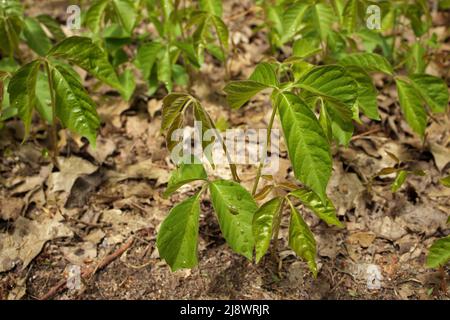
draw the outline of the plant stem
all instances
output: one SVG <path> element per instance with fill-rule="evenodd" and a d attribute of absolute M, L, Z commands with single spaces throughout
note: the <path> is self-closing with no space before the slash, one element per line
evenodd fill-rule
<path fill-rule="evenodd" d="M 228 65 L 228 55 L 221 41 L 219 41 L 221 50 L 224 57 L 224 67 L 225 71 L 226 81 L 229 81 L 231 79 L 230 72 Z"/>
<path fill-rule="evenodd" d="M 271 133 L 275 117 L 277 110 L 277 106 L 274 106 L 272 112 L 267 131 L 266 143 L 264 148 L 263 153 L 260 158 L 259 166 L 258 167 L 255 181 L 252 190 L 252 195 L 253 197 L 256 193 L 260 178 L 261 178 L 262 171 L 267 154 L 267 152 L 270 146 L 271 141 Z"/>
<path fill-rule="evenodd" d="M 52 160 L 54 165 L 58 167 L 58 162 L 57 157 L 59 153 L 58 147 L 57 134 L 57 124 L 56 109 L 55 92 L 53 84 L 53 78 L 50 69 L 48 61 L 45 61 L 45 68 L 47 73 L 47 77 L 50 91 L 51 100 L 52 118 L 51 130 L 52 150 Z"/>
<path fill-rule="evenodd" d="M 283 212 L 284 202 L 285 204 L 285 198 L 283 198 L 278 214 L 276 217 L 274 227 L 273 239 L 272 254 L 275 259 L 277 257 L 276 254 L 278 246 L 278 240 L 279 232 L 281 221 L 282 216 Z"/>
<path fill-rule="evenodd" d="M 237 173 L 237 169 L 235 164 L 232 163 L 232 160 L 228 152 L 228 150 L 225 143 L 220 134 L 220 133 L 217 132 L 216 137 L 218 137 L 217 138 L 221 144 L 227 158 L 227 160 L 229 164 L 231 173 L 234 181 L 239 183 L 240 179 Z M 214 129 L 217 131 L 217 130 L 214 123 L 208 113 L 202 108 L 203 110 L 206 115 L 209 127 Z M 194 98 L 192 98 L 194 103 L 196 103 L 201 106 L 201 104 Z"/>

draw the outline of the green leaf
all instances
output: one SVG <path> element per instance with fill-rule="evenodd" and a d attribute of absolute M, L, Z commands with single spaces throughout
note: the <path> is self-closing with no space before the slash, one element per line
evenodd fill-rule
<path fill-rule="evenodd" d="M 100 121 L 96 109 L 96 105 L 79 81 L 68 68 L 62 65 L 50 65 L 50 69 L 53 86 L 55 91 L 56 113 L 64 126 L 76 133 L 87 138 L 92 146 L 95 147 L 97 131 L 100 125 Z"/>
<path fill-rule="evenodd" d="M 113 5 L 117 16 L 118 16 L 120 23 L 127 32 L 131 34 L 133 30 L 136 23 L 137 13 L 133 1 L 129 0 L 112 0 Z"/>
<path fill-rule="evenodd" d="M 316 257 L 316 242 L 312 233 L 310 229 L 297 210 L 291 205 L 291 215 L 289 231 L 289 247 L 293 249 L 298 256 L 305 259 L 311 271 L 316 278 L 317 276 L 317 267 L 315 259 Z"/>
<path fill-rule="evenodd" d="M 198 194 L 185 200 L 174 207 L 170 210 L 169 214 L 162 224 L 157 237 L 157 245 L 160 256 L 170 265 L 172 272 L 184 268 L 194 268 L 198 263 L 197 253 L 200 206 L 199 200 L 200 192 Z"/>
<path fill-rule="evenodd" d="M 93 3 L 89 8 L 85 16 L 85 23 L 86 25 L 93 33 L 98 34 L 101 26 L 106 8 L 109 3 L 109 0 L 98 0 Z"/>
<path fill-rule="evenodd" d="M 320 107 L 319 122 L 329 142 L 333 141 L 332 140 L 332 124 L 331 119 L 329 115 L 325 106 L 325 103 L 321 99 Z"/>
<path fill-rule="evenodd" d="M 180 141 L 176 139 L 172 139 L 172 135 L 177 129 L 181 129 L 183 125 L 183 113 L 178 113 L 180 114 L 176 115 L 168 129 L 166 135 L 166 145 L 169 152 L 172 152 L 173 148 L 178 145 L 179 142 L 180 144 Z"/>
<path fill-rule="evenodd" d="M 301 57 L 302 58 L 306 58 L 320 52 L 322 49 L 320 48 L 320 44 L 317 38 L 313 37 L 306 37 L 308 38 L 303 38 L 296 40 L 293 44 L 293 56 Z"/>
<path fill-rule="evenodd" d="M 134 73 L 133 75 L 133 70 L 129 69 L 126 69 L 119 77 L 123 90 L 122 91 L 122 96 L 125 101 L 129 101 L 131 98 L 133 94 L 136 87 L 135 78 Z"/>
<path fill-rule="evenodd" d="M 326 198 L 326 186 L 331 175 L 332 163 L 330 148 L 325 134 L 315 115 L 307 105 L 299 98 L 293 94 L 289 93 L 279 93 L 276 101 L 284 134 L 287 144 L 289 156 L 291 161 L 296 178 L 313 190 L 324 201 Z"/>
<path fill-rule="evenodd" d="M 450 234 L 449 236 L 436 240 L 430 248 L 429 252 L 427 257 L 426 266 L 430 268 L 435 268 L 444 266 L 450 259 Z"/>
<path fill-rule="evenodd" d="M 43 119 L 47 120 L 47 123 L 51 124 L 53 119 L 52 116 L 51 98 L 47 75 L 43 72 L 39 72 L 37 77 L 36 88 L 35 93 L 36 91 L 36 109 L 39 113 Z"/>
<path fill-rule="evenodd" d="M 0 17 L 0 49 L 2 53 L 6 56 L 12 57 L 14 52 L 18 46 L 19 42 L 19 38 L 23 25 L 23 21 L 20 16 L 14 15 L 10 15 L 12 16 Z"/>
<path fill-rule="evenodd" d="M 213 43 L 206 43 L 206 50 L 215 58 L 221 62 L 225 62 L 225 58 L 224 53 L 221 48 L 222 47 L 218 46 Z M 201 51 L 202 50 L 200 46 L 199 51 Z"/>
<path fill-rule="evenodd" d="M 344 146 L 348 146 L 354 131 L 354 126 L 352 120 L 352 111 L 345 106 L 329 101 L 325 103 L 327 111 L 332 123 L 332 133 L 333 137 L 337 140 L 339 144 Z"/>
<path fill-rule="evenodd" d="M 198 46 L 205 38 L 208 30 L 207 25 L 207 23 L 209 16 L 207 13 L 203 12 L 194 12 L 190 20 L 188 22 L 186 28 L 188 29 L 192 27 L 193 26 L 197 26 L 192 36 L 195 45 Z"/>
<path fill-rule="evenodd" d="M 359 4 L 360 0 L 349 0 L 345 6 L 343 10 L 343 14 L 344 18 L 343 21 L 346 29 L 351 33 L 353 33 L 356 29 L 358 25 L 358 21 L 360 9 Z"/>
<path fill-rule="evenodd" d="M 283 202 L 283 197 L 276 197 L 265 203 L 255 212 L 253 219 L 253 234 L 255 241 L 256 263 L 258 263 L 268 250 L 272 236 L 274 228 L 279 217 L 281 213 Z"/>
<path fill-rule="evenodd" d="M 356 66 L 360 67 L 368 72 L 382 72 L 392 76 L 394 71 L 391 65 L 386 58 L 378 54 L 372 53 L 362 52 L 364 53 L 354 53 L 346 56 L 339 61 L 340 64 L 347 66 Z"/>
<path fill-rule="evenodd" d="M 222 5 L 222 1 L 220 0 L 201 0 L 199 1 L 200 7 L 200 9 L 218 17 L 222 17 L 222 10 L 223 12 Z"/>
<path fill-rule="evenodd" d="M 168 95 L 163 99 L 162 113 L 162 117 L 161 130 L 165 130 L 169 128 L 177 117 L 177 116 L 181 114 L 183 110 L 187 103 L 191 101 L 191 97 L 187 94 L 181 93 L 172 93 Z"/>
<path fill-rule="evenodd" d="M 31 124 L 32 116 L 36 103 L 36 85 L 38 73 L 41 63 L 38 59 L 22 67 L 14 74 L 9 83 L 8 90 L 11 107 L 17 108 L 18 112 L 18 115 L 22 120 L 24 122 L 26 138 L 29 133 Z"/>
<path fill-rule="evenodd" d="M 136 56 L 135 61 L 136 66 L 141 70 L 144 79 L 149 79 L 154 64 L 157 58 L 158 54 L 163 47 L 161 43 L 157 42 L 150 42 L 144 44 L 138 48 Z"/>
<path fill-rule="evenodd" d="M 74 36 L 65 39 L 54 46 L 50 51 L 48 55 L 57 58 L 66 59 L 70 62 L 75 64 L 84 69 L 100 80 L 123 93 L 124 93 L 124 89 L 123 89 L 119 79 L 113 68 L 108 61 L 106 54 L 95 44 L 94 44 L 90 38 Z"/>
<path fill-rule="evenodd" d="M 417 133 L 423 138 L 425 131 L 427 124 L 427 115 L 424 107 L 421 102 L 421 97 L 415 88 L 409 83 L 402 79 L 396 79 L 397 91 L 398 91 L 400 106 L 407 122 L 413 130 L 413 131 Z"/>
<path fill-rule="evenodd" d="M 227 242 L 233 250 L 251 260 L 253 255 L 254 241 L 252 230 L 252 222 L 254 214 L 258 207 L 248 191 L 236 182 L 221 180 L 213 181 L 209 186 L 211 196 L 211 200 L 215 211 L 218 217 L 220 227 L 223 235 Z"/>
<path fill-rule="evenodd" d="M 313 192 L 309 190 L 302 188 L 291 192 L 290 195 L 291 195 L 297 198 L 318 217 L 324 221 L 329 225 L 334 225 L 342 228 L 343 224 L 339 220 L 336 215 L 336 211 L 334 206 L 330 199 L 327 198 L 323 203 L 318 196 Z"/>
<path fill-rule="evenodd" d="M 114 10 L 115 17 L 117 18 L 116 20 L 125 30 L 127 34 L 131 34 L 133 30 L 136 23 L 137 13 L 133 1 L 129 0 L 98 0 L 93 3 L 90 7 L 86 14 L 85 19 L 85 23 L 87 26 L 93 33 L 98 34 L 103 21 L 105 20 L 105 16 L 110 10 Z"/>
<path fill-rule="evenodd" d="M 49 15 L 45 14 L 43 14 L 36 17 L 37 20 L 46 27 L 56 41 L 62 41 L 66 36 L 59 23 L 59 22 Z"/>
<path fill-rule="evenodd" d="M 154 5 L 159 5 L 162 10 L 162 16 L 164 35 L 166 37 L 170 37 L 175 29 L 174 27 L 173 29 L 173 24 L 170 18 L 172 12 L 173 12 L 174 8 L 174 4 L 172 0 L 160 0 L 158 4 L 154 3 Z M 154 10 L 154 8 L 152 8 L 148 11 Z"/>
<path fill-rule="evenodd" d="M 49 39 L 42 28 L 39 22 L 32 18 L 27 17 L 24 21 L 23 35 L 29 47 L 39 55 L 44 57 L 50 49 L 51 49 L 52 45 Z"/>
<path fill-rule="evenodd" d="M 406 65 L 408 74 L 413 74 L 417 73 L 420 74 L 424 73 L 427 65 L 426 60 L 427 49 L 421 45 L 419 41 L 414 43 L 408 51 L 406 58 Z"/>
<path fill-rule="evenodd" d="M 283 33 L 281 39 L 282 43 L 289 41 L 300 29 L 303 18 L 309 6 L 306 4 L 301 2 L 297 2 L 287 8 L 283 15 L 282 20 L 282 25 Z"/>
<path fill-rule="evenodd" d="M 449 187 L 450 189 L 450 176 L 446 176 L 448 177 L 443 178 L 440 180 L 441 184 L 445 186 L 445 187 Z"/>
<path fill-rule="evenodd" d="M 192 43 L 186 42 L 177 41 L 175 44 L 186 56 L 191 64 L 196 67 L 200 69 L 200 65 L 198 57 L 194 47 Z"/>
<path fill-rule="evenodd" d="M 255 95 L 264 89 L 268 88 L 268 86 L 264 84 L 251 80 L 243 80 L 241 81 L 231 81 L 225 86 L 224 90 L 227 94 L 227 101 L 230 106 L 235 109 L 239 108 Z"/>
<path fill-rule="evenodd" d="M 278 85 L 278 81 L 275 69 L 276 67 L 275 65 L 267 62 L 260 62 L 256 67 L 251 75 L 250 74 L 249 80 L 251 80 L 267 86 L 277 87 Z"/>
<path fill-rule="evenodd" d="M 353 77 L 357 84 L 358 97 L 357 100 L 359 108 L 365 115 L 371 119 L 376 120 L 380 120 L 380 116 L 378 111 L 377 96 L 378 92 L 373 84 L 371 77 L 360 67 L 353 66 L 347 68 L 347 72 Z"/>
<path fill-rule="evenodd" d="M 332 29 L 332 26 L 335 16 L 334 12 L 332 8 L 329 4 L 319 3 L 313 6 L 313 22 L 315 30 L 318 32 L 322 41 L 326 42 L 328 36 Z"/>
<path fill-rule="evenodd" d="M 357 97 L 357 84 L 342 66 L 328 65 L 326 66 L 322 66 L 311 68 L 295 85 L 323 98 L 346 106 L 350 111 Z"/>
<path fill-rule="evenodd" d="M 212 17 L 211 15 L 211 20 L 215 30 L 216 30 L 217 36 L 221 45 L 225 51 L 228 51 L 229 46 L 228 42 L 229 36 L 229 32 L 227 26 L 219 16 L 213 15 Z"/>
<path fill-rule="evenodd" d="M 158 64 L 157 67 L 157 72 L 158 80 L 164 84 L 166 88 L 169 93 L 172 92 L 173 87 L 172 78 L 172 66 L 169 47 L 166 47 L 166 48 L 163 52 L 161 59 Z"/>
<path fill-rule="evenodd" d="M 181 163 L 177 169 L 173 172 L 169 180 L 167 188 L 164 193 L 165 198 L 170 195 L 182 186 L 191 182 L 199 180 L 207 180 L 207 174 L 202 164 L 193 162 L 197 159 L 193 159 L 192 163 Z"/>
<path fill-rule="evenodd" d="M 432 111 L 437 113 L 442 112 L 446 112 L 448 108 L 449 95 L 446 83 L 440 78 L 431 75 L 425 74 L 415 74 L 410 77 L 412 86 L 416 88 L 425 101 Z"/>
<path fill-rule="evenodd" d="M 0 2 L 0 14 L 7 16 L 15 15 L 17 16 L 21 16 L 24 14 L 24 10 L 22 5 L 19 0 L 4 0 Z"/>
<path fill-rule="evenodd" d="M 211 129 L 216 130 L 215 125 L 213 121 L 210 117 L 208 113 L 206 112 L 198 101 L 195 101 L 193 105 L 194 111 L 194 119 L 201 122 L 201 127 L 198 129 L 200 130 L 199 135 L 202 136 L 205 131 Z M 206 139 L 202 139 L 202 143 L 203 153 L 214 168 L 213 154 L 214 150 L 213 145 L 209 148 L 207 147 L 214 143 L 217 137 L 214 134 L 209 141 Z"/>
<path fill-rule="evenodd" d="M 391 186 L 391 191 L 394 193 L 398 191 L 404 183 L 409 173 L 410 172 L 403 170 L 399 170 L 401 171 L 398 171 L 395 179 Z"/>

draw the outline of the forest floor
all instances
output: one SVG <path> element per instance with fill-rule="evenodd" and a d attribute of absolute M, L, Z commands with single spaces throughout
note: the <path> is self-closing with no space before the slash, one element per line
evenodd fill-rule
<path fill-rule="evenodd" d="M 346 226 L 342 229 L 327 226 L 301 208 L 317 239 L 319 271 L 317 279 L 313 278 L 307 267 L 287 246 L 288 220 L 282 221 L 277 256 L 268 255 L 257 265 L 232 252 L 223 240 L 210 201 L 202 201 L 199 242 L 199 266 L 193 269 L 174 272 L 159 257 L 155 242 L 158 228 L 172 206 L 196 190 L 187 186 L 167 200 L 162 195 L 173 167 L 160 132 L 162 90 L 149 98 L 138 90 L 131 103 L 124 102 L 105 87 L 89 88 L 99 106 L 98 110 L 103 122 L 95 151 L 85 145 L 85 141 L 63 130 L 59 132 L 61 153 L 59 170 L 55 170 L 43 151 L 48 144 L 45 126 L 36 120 L 30 139 L 23 143 L 23 125 L 18 121 L 9 121 L 1 133 L 0 153 L 0 299 L 16 298 L 31 299 L 43 298 L 56 284 L 78 269 L 87 270 L 81 284 L 56 292 L 55 299 L 449 299 L 450 290 L 442 286 L 442 272 L 425 268 L 424 264 L 428 248 L 436 239 L 449 233 L 446 223 L 450 210 L 450 189 L 440 186 L 439 179 L 450 173 L 450 120 L 448 114 L 434 117 L 427 130 L 426 144 L 412 133 L 401 116 L 393 83 L 379 75 L 374 82 L 380 91 L 379 102 L 382 121 L 374 122 L 364 118 L 349 146 L 333 148 L 334 166 L 328 192 L 337 208 L 339 218 Z M 244 108 L 232 112 L 227 105 L 222 89 L 225 84 L 223 70 L 210 58 L 197 75 L 192 90 L 215 119 L 230 127 L 247 128 L 264 128 L 268 122 L 270 106 L 267 94 L 260 95 Z M 229 25 L 235 49 L 230 61 L 231 75 L 236 79 L 246 78 L 269 50 L 263 31 L 253 32 L 258 18 L 250 11 L 248 1 L 225 1 L 224 21 Z M 450 33 L 444 22 L 450 19 L 448 12 L 436 17 L 432 30 L 445 40 L 426 72 L 450 79 Z M 425 170 L 426 176 L 411 176 L 395 195 L 389 189 L 394 177 L 371 178 L 382 169 L 396 164 L 390 154 L 394 154 L 410 170 Z M 65 1 L 33 1 L 41 4 L 32 10 L 63 16 L 67 5 Z M 239 167 L 244 186 L 250 188 L 255 176 L 255 167 Z M 276 179 L 293 179 L 285 151 Z M 377 269 L 382 277 L 380 287 L 369 289 L 367 271 Z M 126 250 L 97 270 L 98 263 L 121 248 Z M 227 170 L 214 171 L 217 177 L 229 178 Z M 447 279 L 450 270 L 443 270 Z"/>

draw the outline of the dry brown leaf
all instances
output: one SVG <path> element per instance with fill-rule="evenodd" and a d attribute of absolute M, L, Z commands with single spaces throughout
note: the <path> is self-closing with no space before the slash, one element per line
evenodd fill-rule
<path fill-rule="evenodd" d="M 376 236 L 374 233 L 370 232 L 361 232 L 363 231 L 359 232 L 351 233 L 347 238 L 347 242 L 354 245 L 357 244 L 364 248 L 368 248 L 373 242 L 375 240 Z"/>
<path fill-rule="evenodd" d="M 105 138 L 98 135 L 96 143 L 96 147 L 94 150 L 91 145 L 88 146 L 87 151 L 96 161 L 100 164 L 104 163 L 108 156 L 110 156 L 116 149 L 116 145 L 112 139 Z"/>
<path fill-rule="evenodd" d="M 114 171 L 109 171 L 108 176 L 111 180 L 111 182 L 117 182 L 129 179 L 144 179 L 155 180 L 157 181 L 156 186 L 167 183 L 170 175 L 167 169 L 162 168 L 153 163 L 152 159 L 148 159 L 129 166 L 125 168 L 122 172 Z"/>
<path fill-rule="evenodd" d="M 59 214 L 52 216 L 48 216 L 37 221 L 28 219 L 20 216 L 14 223 L 14 230 L 12 234 L 4 233 L 0 233 L 0 272 L 8 271 L 20 263 L 22 263 L 22 269 L 26 268 L 31 261 L 37 256 L 42 249 L 43 245 L 48 241 L 56 238 L 67 237 L 71 237 L 73 234 L 71 230 L 61 222 L 64 219 Z"/>
<path fill-rule="evenodd" d="M 0 198 L 0 220 L 16 220 L 20 215 L 24 206 L 24 202 L 22 198 L 18 198 L 12 197 L 10 198 L 6 198 L 4 199 Z"/>
<path fill-rule="evenodd" d="M 436 143 L 430 143 L 430 151 L 434 157 L 435 163 L 440 172 L 441 171 L 447 166 L 447 165 L 450 161 L 450 148 L 447 148 Z"/>
<path fill-rule="evenodd" d="M 80 175 L 92 174 L 98 167 L 88 161 L 78 157 L 72 156 L 70 157 L 58 157 L 58 161 L 60 168 L 60 172 L 54 172 L 50 175 L 48 183 L 49 187 L 49 191 L 52 193 L 63 191 L 64 192 L 69 193 L 75 181 Z"/>

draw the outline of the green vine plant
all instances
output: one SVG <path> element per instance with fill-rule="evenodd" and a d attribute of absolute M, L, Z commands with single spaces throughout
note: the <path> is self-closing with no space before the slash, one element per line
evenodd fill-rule
<path fill-rule="evenodd" d="M 229 47 L 228 42 L 229 32 L 227 27 L 221 18 L 222 14 L 222 2 L 217 0 L 209 1 L 190 2 L 189 3 L 178 1 L 162 1 L 160 6 L 155 3 L 160 1 L 148 1 L 147 2 L 148 12 L 148 18 L 153 24 L 157 31 L 157 36 L 149 37 L 139 45 L 134 62 L 147 82 L 150 94 L 155 92 L 161 82 L 170 94 L 175 84 L 186 87 L 190 90 L 196 70 L 200 68 L 203 63 L 206 51 L 220 61 L 226 63 Z"/>
<path fill-rule="evenodd" d="M 266 22 L 257 28 L 266 28 L 273 53 L 280 52 L 279 59 L 271 58 L 258 64 L 249 79 L 229 82 L 224 89 L 229 107 L 239 109 L 262 90 L 269 91 L 272 110 L 262 157 L 257 167 L 253 187 L 248 191 L 241 185 L 236 165 L 232 163 L 226 144 L 218 132 L 211 141 L 202 142 L 205 157 L 214 168 L 213 156 L 205 150 L 214 142 L 219 142 L 228 160 L 232 180 L 215 180 L 207 175 L 203 164 L 190 158 L 181 162 L 171 176 L 165 195 L 170 196 L 183 185 L 197 181 L 201 183 L 196 193 L 172 208 L 158 233 L 157 244 L 161 256 L 173 270 L 193 267 L 198 264 L 197 250 L 201 201 L 207 192 L 216 213 L 221 231 L 231 249 L 249 259 L 259 262 L 269 249 L 272 240 L 275 254 L 280 225 L 285 213 L 289 212 L 289 246 L 306 261 L 313 275 L 317 276 L 316 243 L 312 232 L 298 208 L 300 204 L 330 226 L 343 227 L 326 192 L 332 169 L 332 143 L 347 146 L 352 138 L 355 122 L 360 122 L 361 114 L 375 121 L 380 120 L 377 103 L 377 91 L 370 74 L 382 73 L 396 85 L 400 109 L 408 125 L 425 142 L 428 118 L 434 113 L 447 113 L 449 97 L 446 82 L 425 72 L 437 40 L 429 31 L 431 20 L 426 1 L 380 1 L 382 25 L 381 31 L 366 29 L 367 13 L 365 9 L 373 2 L 362 0 L 305 1 L 281 1 L 257 1 Z M 34 113 L 38 113 L 50 126 L 49 134 L 53 145 L 52 160 L 57 163 L 57 123 L 86 138 L 94 147 L 100 122 L 95 105 L 72 66 L 78 66 L 120 93 L 125 100 L 131 99 L 136 86 L 133 70 L 126 64 L 131 63 L 137 67 L 148 87 L 147 95 L 152 96 L 162 84 L 169 94 L 163 100 L 162 129 L 170 152 L 176 147 L 171 135 L 191 118 L 201 123 L 204 129 L 216 129 L 215 123 L 191 90 L 197 72 L 205 61 L 206 54 L 223 63 L 227 82 L 231 78 L 227 62 L 230 52 L 229 31 L 222 19 L 222 2 L 218 0 L 182 1 L 176 0 L 94 0 L 83 16 L 83 24 L 88 30 L 80 36 L 67 37 L 57 22 L 48 16 L 27 17 L 19 0 L 0 1 L 0 123 L 17 115 L 23 121 L 27 139 Z M 263 174 L 275 120 L 281 125 L 296 182 L 275 183 L 273 177 Z M 447 236 L 432 245 L 427 262 L 428 267 L 443 266 L 449 259 L 449 241 Z M 378 175 L 396 174 L 391 190 L 396 193 L 408 175 L 424 175 L 398 162 L 396 166 L 382 170 Z M 398 37 L 403 28 L 412 28 L 417 41 L 411 45 L 402 44 Z M 18 49 L 21 42 L 32 50 L 32 61 Z M 174 92 L 177 86 L 183 87 L 188 93 Z M 276 197 L 266 201 L 272 190 Z M 268 183 L 260 188 L 261 178 Z M 325 65 L 317 65 L 318 57 Z M 151 28 L 137 28 L 150 24 Z"/>
<path fill-rule="evenodd" d="M 16 116 L 18 109 L 10 105 L 9 96 L 7 91 L 8 83 L 12 76 L 19 68 L 24 61 L 20 50 L 18 50 L 19 43 L 25 43 L 37 56 L 43 56 L 52 48 L 52 41 L 62 41 L 66 36 L 62 30 L 58 22 L 48 15 L 41 15 L 34 17 L 25 17 L 23 8 L 19 1 L 14 0 L 0 1 L 0 51 L 2 58 L 0 62 L 0 123 Z M 49 112 L 50 108 L 47 102 L 51 99 L 46 89 L 47 81 L 40 73 L 37 78 L 37 86 L 39 89 L 36 93 L 36 107 L 46 120 L 50 122 L 51 117 Z M 48 30 L 49 37 L 44 30 Z"/>
<path fill-rule="evenodd" d="M 376 100 L 377 93 L 368 72 L 383 72 L 396 78 L 399 93 L 400 105 L 410 126 L 423 138 L 427 121 L 425 103 L 433 111 L 445 112 L 448 102 L 448 95 L 444 89 L 445 85 L 441 79 L 428 75 L 414 75 L 408 78 L 395 76 L 389 62 L 381 56 L 373 53 L 361 53 L 347 56 L 337 65 L 314 66 L 298 57 L 291 57 L 281 63 L 263 62 L 258 65 L 248 80 L 232 81 L 224 89 L 227 95 L 228 104 L 235 109 L 242 107 L 248 100 L 261 91 L 267 89 L 271 90 L 272 115 L 268 128 L 269 133 L 277 116 L 282 127 L 295 177 L 304 185 L 300 188 L 293 188 L 287 196 L 275 198 L 255 209 L 251 225 L 253 232 L 246 235 L 249 242 L 254 246 L 258 262 L 266 252 L 272 237 L 278 234 L 279 223 L 284 202 L 290 205 L 291 215 L 289 235 L 289 245 L 298 255 L 306 260 L 313 274 L 317 274 L 315 241 L 312 232 L 290 199 L 293 197 L 299 200 L 320 218 L 331 225 L 342 226 L 341 222 L 337 219 L 333 205 L 326 194 L 326 187 L 332 171 L 331 143 L 335 139 L 339 144 L 347 145 L 353 133 L 353 121 L 359 121 L 359 111 L 375 120 L 379 119 Z M 395 192 L 410 172 L 394 168 L 392 172 L 399 172 L 392 188 Z M 166 113 L 175 114 L 175 108 L 181 108 L 175 99 L 167 99 L 163 107 Z M 261 175 L 264 159 L 261 159 L 251 196 L 255 197 Z M 170 244 L 178 247 L 181 255 L 187 254 L 182 250 L 184 246 L 174 240 Z M 236 206 L 239 202 L 229 198 L 228 206 Z M 226 239 L 232 248 L 237 248 L 233 240 Z M 169 228 L 173 220 L 168 218 L 168 222 L 163 223 Z M 195 232 L 187 228 L 183 231 L 192 235 Z M 164 234 L 168 229 L 164 228 L 159 232 Z M 223 233 L 226 226 L 221 225 Z M 237 209 L 237 216 L 241 215 Z"/>
<path fill-rule="evenodd" d="M 83 20 L 84 25 L 91 31 L 90 36 L 108 52 L 109 58 L 113 66 L 117 68 L 128 62 L 129 58 L 123 46 L 137 44 L 137 49 L 132 61 L 141 74 L 148 87 L 147 95 L 152 96 L 162 83 L 170 94 L 175 85 L 189 88 L 193 81 L 194 74 L 203 64 L 205 53 L 209 53 L 221 62 L 226 62 L 229 50 L 228 41 L 229 36 L 227 27 L 221 18 L 222 14 L 222 2 L 218 0 L 193 2 L 161 0 L 143 0 L 139 1 L 121 0 L 97 0 L 89 8 Z M 130 98 L 135 88 L 132 71 L 128 68 L 121 74 L 120 79 L 127 91 L 126 100 Z M 134 31 L 137 26 L 149 23 L 154 26 L 156 32 L 150 33 L 146 31 L 138 35 Z"/>
<path fill-rule="evenodd" d="M 88 38 L 74 36 L 63 40 L 50 49 L 47 54 L 36 59 L 24 65 L 11 76 L 8 86 L 8 93 L 11 107 L 17 109 L 17 114 L 24 124 L 25 128 L 26 138 L 30 130 L 34 109 L 44 118 L 48 120 L 51 126 L 51 138 L 53 145 L 53 152 L 52 156 L 55 163 L 58 154 L 57 145 L 57 121 L 59 120 L 64 127 L 88 139 L 89 143 L 95 148 L 96 142 L 97 130 L 100 125 L 100 121 L 96 109 L 96 105 L 83 86 L 80 78 L 69 63 L 79 66 L 103 82 L 120 91 L 124 90 L 114 70 L 106 58 L 105 53 Z M 37 109 L 38 93 L 41 89 L 38 85 L 38 80 L 41 77 L 47 80 L 47 89 L 51 100 L 50 109 Z"/>
<path fill-rule="evenodd" d="M 332 1 L 277 1 L 271 2 L 261 1 L 257 2 L 264 13 L 265 26 L 268 30 L 268 38 L 273 51 L 277 49 L 285 50 L 287 44 L 292 42 L 292 51 L 300 50 L 322 52 L 325 59 L 339 59 L 348 48 L 354 51 L 358 51 L 357 42 L 361 42 L 366 52 L 382 51 L 384 56 L 395 65 L 404 63 L 409 60 L 408 64 L 420 67 L 424 65 L 423 57 L 435 42 L 435 36 L 430 35 L 428 31 L 431 25 L 431 14 L 428 4 L 424 0 L 410 1 L 406 0 L 390 1 L 342 0 Z M 398 35 L 406 28 L 412 29 L 416 38 L 420 40 L 409 47 L 398 42 Z M 375 4 L 380 8 L 380 19 L 379 28 L 369 29 L 367 23 L 371 18 L 372 11 L 366 9 Z"/>
<path fill-rule="evenodd" d="M 97 132 L 100 123 L 95 104 L 83 86 L 80 77 L 71 66 L 72 64 L 82 68 L 95 77 L 120 92 L 124 96 L 128 95 L 119 78 L 110 64 L 104 51 L 89 38 L 76 36 L 67 38 L 57 21 L 47 15 L 40 15 L 36 17 L 26 17 L 19 1 L 14 0 L 0 1 L 0 52 L 4 58 L 0 61 L 1 107 L 1 121 L 17 116 L 23 121 L 25 129 L 24 141 L 29 135 L 33 115 L 35 111 L 50 125 L 50 139 L 53 146 L 52 158 L 55 165 L 58 153 L 57 146 L 57 131 L 58 121 L 66 128 L 86 138 L 95 147 Z M 34 59 L 26 63 L 17 48 L 21 40 L 34 52 Z M 48 31 L 49 37 L 44 29 Z"/>

